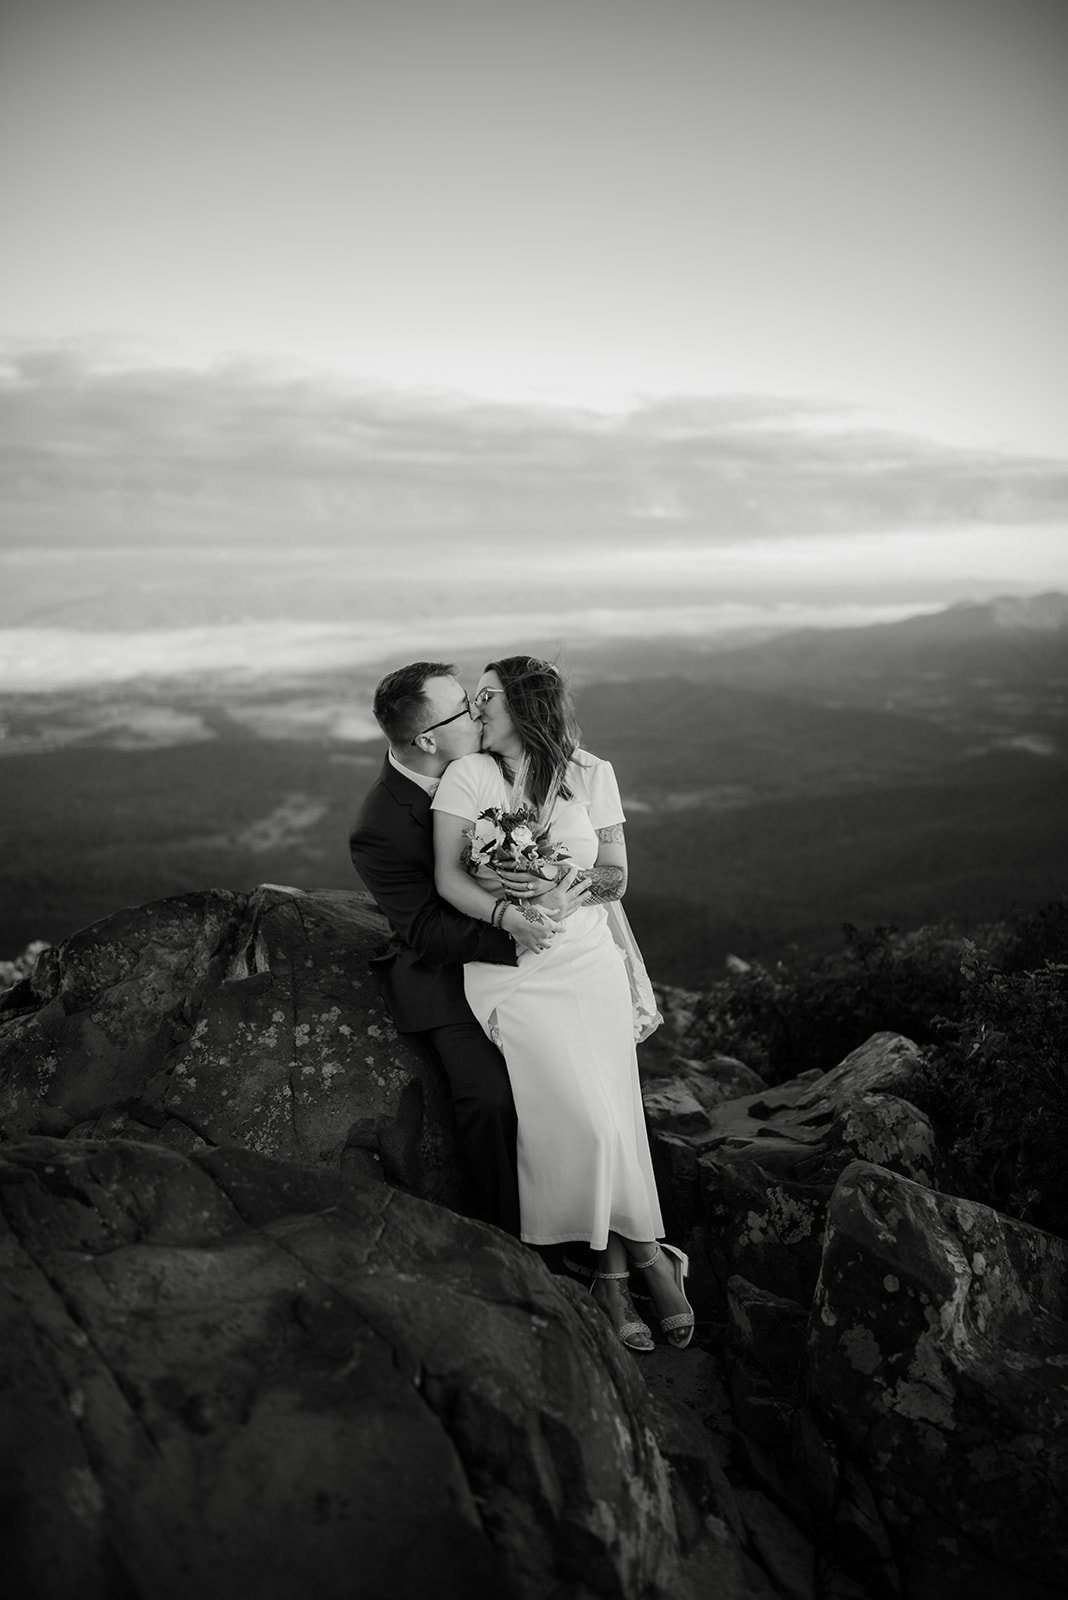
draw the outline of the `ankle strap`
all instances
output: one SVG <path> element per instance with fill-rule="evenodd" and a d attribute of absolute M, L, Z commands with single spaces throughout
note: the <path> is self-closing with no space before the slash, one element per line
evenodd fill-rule
<path fill-rule="evenodd" d="M 631 1265 L 638 1270 L 643 1270 L 649 1268 L 660 1258 L 661 1252 L 659 1245 L 654 1242 L 653 1253 L 646 1261 L 631 1260 Z"/>
<path fill-rule="evenodd" d="M 594 1271 L 593 1277 L 605 1281 L 621 1281 L 626 1280 L 629 1276 L 629 1272 L 610 1272 Z"/>

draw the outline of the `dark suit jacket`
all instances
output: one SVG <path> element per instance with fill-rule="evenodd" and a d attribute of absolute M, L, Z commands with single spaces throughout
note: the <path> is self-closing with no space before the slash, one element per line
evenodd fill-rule
<path fill-rule="evenodd" d="M 395 937 L 391 949 L 375 961 L 389 1007 L 399 1032 L 416 1032 L 472 1018 L 463 990 L 462 963 L 473 960 L 516 964 L 516 946 L 508 935 L 456 910 L 438 895 L 435 885 L 430 796 L 391 765 L 387 756 L 379 778 L 366 797 L 349 839 L 353 864 L 390 924 Z"/>

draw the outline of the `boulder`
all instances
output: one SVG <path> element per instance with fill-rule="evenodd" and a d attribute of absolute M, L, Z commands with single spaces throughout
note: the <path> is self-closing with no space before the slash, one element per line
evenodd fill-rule
<path fill-rule="evenodd" d="M 817 1600 L 814 1584 L 814 1559 L 810 1542 L 787 1513 L 761 1492 L 753 1489 L 739 1489 L 737 1499 L 746 1534 L 762 1569 L 767 1572 L 771 1581 L 771 1594 L 790 1600 Z"/>
<path fill-rule="evenodd" d="M 667 1133 L 688 1137 L 702 1138 L 707 1134 L 708 1122 L 705 1105 L 697 1098 L 687 1077 L 674 1075 L 654 1078 L 645 1082 L 641 1088 L 647 1123 L 652 1133 Z"/>
<path fill-rule="evenodd" d="M 953 1179 L 927 1118 L 909 1096 L 922 1096 L 921 1056 L 909 1040 L 878 1034 L 836 1068 L 719 1105 L 700 1106 L 688 1075 L 655 1085 L 654 1107 L 664 1112 L 653 1146 L 658 1181 L 673 1210 L 672 1225 L 694 1255 L 693 1281 L 709 1318 L 720 1296 L 738 1465 L 816 1545 L 817 1592 L 875 1600 L 1052 1599 L 1068 1570 L 1061 1498 L 1068 1472 L 1068 1345 L 1065 1242 L 945 1193 Z"/>
<path fill-rule="evenodd" d="M 867 1485 L 880 1523 L 888 1530 L 904 1591 L 912 1600 L 1031 1600 L 1063 1593 L 1068 1556 L 1063 1500 L 1068 1474 L 1068 1243 L 972 1202 L 939 1193 L 883 1167 L 857 1161 L 843 1172 L 829 1206 L 821 1271 L 809 1325 L 809 1388 L 813 1403 Z M 854 1520 L 873 1524 L 872 1510 L 861 1507 Z"/>
<path fill-rule="evenodd" d="M 768 1086 L 757 1072 L 737 1058 L 718 1053 L 711 1056 L 688 1062 L 696 1095 L 708 1106 L 724 1100 L 762 1092 Z"/>
<path fill-rule="evenodd" d="M 800 1401 L 805 1364 L 808 1309 L 791 1300 L 757 1288 L 744 1279 L 735 1276 L 729 1283 L 729 1317 L 725 1342 L 728 1378 L 732 1388 L 741 1375 L 746 1395 L 765 1392 L 785 1399 L 795 1405 Z"/>
<path fill-rule="evenodd" d="M 807 1307 L 755 1287 L 736 1276 L 729 1283 L 729 1313 L 725 1339 L 726 1374 L 734 1418 L 739 1430 L 737 1453 L 744 1462 L 751 1480 L 762 1485 L 780 1505 L 787 1508 L 797 1525 L 810 1533 L 813 1521 L 808 1495 L 793 1471 L 791 1441 L 794 1420 L 802 1404 L 803 1377 L 806 1355 Z"/>
<path fill-rule="evenodd" d="M 385 945 L 389 929 L 363 892 L 306 892 L 263 887 L 250 895 L 209 890 L 118 912 L 44 953 L 33 976 L 0 1004 L 0 1111 L 8 1138 L 37 1134 L 141 1138 L 179 1149 L 231 1145 L 330 1168 L 360 1166 L 415 1194 L 463 1209 L 470 1198 L 456 1159 L 448 1085 L 438 1064 L 396 1033 L 367 962 Z"/>
<path fill-rule="evenodd" d="M 728 1281 L 735 1273 L 760 1287 L 808 1306 L 819 1269 L 826 1206 L 841 1171 L 857 1157 L 875 1161 L 932 1186 L 942 1180 L 946 1169 L 927 1116 L 906 1098 L 922 1064 L 917 1046 L 896 1034 L 876 1034 L 834 1069 L 705 1108 L 706 1127 L 701 1132 L 693 1114 L 656 1134 L 654 1153 L 657 1175 L 682 1202 L 697 1189 L 700 1207 L 688 1222 L 709 1244 L 710 1293 L 725 1308 Z"/>
<path fill-rule="evenodd" d="M 282 1600 L 425 1600 L 425 1596 L 646 1600 L 746 1593 L 737 1542 L 702 1488 L 690 1441 L 684 1518 L 677 1517 L 672 1475 L 638 1369 L 586 1295 L 552 1277 L 537 1257 L 503 1234 L 354 1173 L 344 1177 L 238 1150 L 179 1151 L 140 1141 L 35 1138 L 0 1149 L 0 1316 L 4 1377 L 0 1389 L 0 1487 L 6 1507 L 0 1538 L 7 1589 L 47 1600 L 112 1600 L 117 1594 L 225 1600 L 244 1592 Z"/>
<path fill-rule="evenodd" d="M 708 1134 L 710 1124 L 707 1114 L 712 1107 L 745 1095 L 758 1095 L 766 1092 L 766 1087 L 758 1075 L 741 1062 L 726 1056 L 716 1056 L 706 1061 L 685 1058 L 675 1055 L 670 1070 L 650 1079 L 643 1084 L 643 1097 L 648 1124 L 652 1131 L 677 1133 L 699 1138 Z"/>
<path fill-rule="evenodd" d="M 249 897 L 234 892 L 206 891 L 120 911 L 41 953 L 31 976 L 0 1000 L 0 1114 L 9 1137 L 29 1132 L 65 1132 L 76 1122 L 138 1094 L 145 1077 L 189 1032 L 206 992 L 227 976 Z"/>
<path fill-rule="evenodd" d="M 834 1183 L 824 1166 L 822 1149 L 781 1141 L 777 1150 L 770 1140 L 759 1149 L 760 1160 L 734 1157 L 733 1150 L 720 1157 L 705 1156 L 697 1161 L 697 1182 L 701 1199 L 704 1240 L 708 1251 L 710 1295 L 726 1308 L 729 1280 L 738 1275 L 756 1286 L 808 1306 L 818 1273 L 825 1211 Z M 785 1153 L 787 1159 L 771 1164 Z"/>

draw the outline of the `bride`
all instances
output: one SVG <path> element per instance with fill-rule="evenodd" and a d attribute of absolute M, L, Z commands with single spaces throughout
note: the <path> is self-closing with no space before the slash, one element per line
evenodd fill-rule
<path fill-rule="evenodd" d="M 631 989 L 626 963 L 610 927 L 608 907 L 622 898 L 628 876 L 622 806 L 612 766 L 578 747 L 578 731 L 565 681 L 553 665 L 528 656 L 512 656 L 487 665 L 473 701 L 482 723 L 482 752 L 462 757 L 447 767 L 433 800 L 436 879 L 439 893 L 462 911 L 505 926 L 521 949 L 516 967 L 472 961 L 464 967 L 466 995 L 476 1018 L 504 1052 L 517 1110 L 521 1237 L 535 1246 L 586 1240 L 599 1259 L 592 1292 L 624 1344 L 637 1351 L 655 1348 L 649 1328 L 638 1318 L 628 1291 L 629 1267 L 641 1270 L 666 1338 L 679 1349 L 690 1344 L 695 1320 L 682 1286 L 688 1264 L 684 1253 L 657 1241 L 663 1230 L 643 1112 L 635 1047 Z M 532 807 L 569 858 L 554 889 L 530 877 L 504 877 L 513 901 L 502 913 L 500 879 L 480 884 L 470 866 L 470 829 L 488 807 L 515 810 L 522 802 Z M 578 871 L 590 882 L 586 901 L 564 919 L 561 895 Z"/>

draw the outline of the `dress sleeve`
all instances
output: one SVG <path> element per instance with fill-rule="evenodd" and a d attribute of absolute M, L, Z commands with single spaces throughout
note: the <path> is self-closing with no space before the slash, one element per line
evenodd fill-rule
<path fill-rule="evenodd" d="M 458 758 L 446 768 L 431 803 L 431 810 L 442 811 L 474 822 L 487 803 L 483 798 L 483 765 L 481 756 L 475 755 Z"/>
<path fill-rule="evenodd" d="M 589 787 L 589 821 L 595 830 L 623 823 L 625 818 L 618 786 L 611 763 L 594 758 L 594 763 L 588 775 Z"/>

